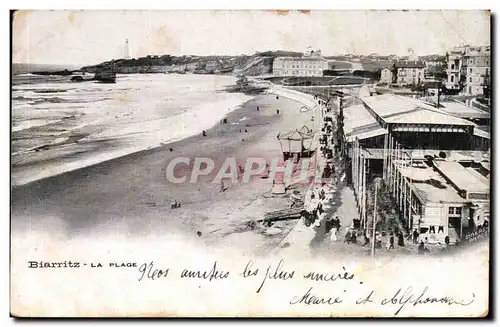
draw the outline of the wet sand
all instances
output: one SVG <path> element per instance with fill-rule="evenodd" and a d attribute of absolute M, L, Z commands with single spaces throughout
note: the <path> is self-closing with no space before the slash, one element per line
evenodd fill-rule
<path fill-rule="evenodd" d="M 226 184 L 227 190 L 220 193 L 220 185 L 206 181 L 193 184 L 188 183 L 176 184 L 169 183 L 165 175 L 165 169 L 172 158 L 180 156 L 191 158 L 203 156 L 214 159 L 217 167 L 228 157 L 243 159 L 249 156 L 257 156 L 267 158 L 281 157 L 281 147 L 276 137 L 278 133 L 303 126 L 311 117 L 312 112 L 301 112 L 302 103 L 269 94 L 257 96 L 226 116 L 228 124 L 219 124 L 207 131 L 207 136 L 198 135 L 154 149 L 143 151 L 42 180 L 12 189 L 11 208 L 12 215 L 11 226 L 13 234 L 21 234 L 36 231 L 53 232 L 64 238 L 116 235 L 127 236 L 166 236 L 177 234 L 193 237 L 193 241 L 223 247 L 229 246 L 241 248 L 246 252 L 263 251 L 277 243 L 296 222 L 292 221 L 275 224 L 272 234 L 261 227 L 251 230 L 242 228 L 242 222 L 262 218 L 265 212 L 290 206 L 289 195 L 271 195 L 271 181 L 257 178 L 249 184 Z M 181 208 L 172 209 L 171 204 L 175 199 L 181 203 Z"/>

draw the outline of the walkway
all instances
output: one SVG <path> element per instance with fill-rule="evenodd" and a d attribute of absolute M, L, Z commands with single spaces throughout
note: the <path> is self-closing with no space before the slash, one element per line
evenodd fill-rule
<path fill-rule="evenodd" d="M 308 94 L 293 90 L 284 88 L 280 86 L 275 85 L 269 89 L 268 92 L 274 94 L 288 98 L 299 102 L 307 106 L 312 109 L 313 108 L 317 105 L 315 101 L 313 96 Z"/>
<path fill-rule="evenodd" d="M 311 253 L 311 246 L 310 246 L 315 238 L 322 233 L 324 234 L 325 225 L 324 221 L 326 217 L 330 217 L 328 213 L 332 211 L 332 206 L 335 202 L 334 198 L 336 197 L 338 193 L 336 187 L 332 185 L 323 187 L 326 198 L 321 202 L 325 211 L 319 219 L 320 226 L 316 228 L 315 224 L 308 227 L 305 224 L 304 218 L 300 219 L 297 224 L 288 235 L 278 245 L 276 249 L 276 253 L 286 256 L 303 256 Z M 309 204 L 310 194 L 306 197 L 305 208 Z"/>

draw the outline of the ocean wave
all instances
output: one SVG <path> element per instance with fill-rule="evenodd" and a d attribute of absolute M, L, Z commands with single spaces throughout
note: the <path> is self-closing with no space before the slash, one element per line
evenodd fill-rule
<path fill-rule="evenodd" d="M 67 90 L 63 89 L 37 89 L 39 90 L 34 89 L 36 90 L 31 90 L 32 92 L 37 93 L 60 93 L 67 92 Z"/>
<path fill-rule="evenodd" d="M 62 119 L 56 119 L 50 120 L 46 119 L 40 120 L 26 120 L 18 122 L 13 126 L 12 127 L 12 132 L 19 132 L 25 130 L 31 129 L 35 127 L 40 127 L 49 125 L 63 121 Z"/>
<path fill-rule="evenodd" d="M 17 101 L 29 101 L 31 105 L 35 105 L 47 103 L 85 103 L 98 102 L 107 100 L 112 99 L 108 97 L 93 99 L 72 99 L 57 97 L 31 97 L 21 96 L 17 96 L 12 98 L 12 100 Z"/>
<path fill-rule="evenodd" d="M 22 120 L 15 121 L 14 125 L 12 128 L 12 132 L 18 132 L 31 129 L 38 127 L 50 126 L 55 125 L 61 123 L 65 123 L 69 121 L 75 121 L 84 114 L 69 114 L 71 115 L 55 118 L 47 118 L 43 119 L 39 118 Z M 71 128 L 68 128 L 71 126 L 64 126 L 65 132 L 86 126 L 86 124 L 82 124 Z M 12 137 L 13 140 L 17 138 L 14 134 Z M 59 135 L 59 133 L 55 133 L 52 135 Z"/>
<path fill-rule="evenodd" d="M 21 101 L 31 101 L 32 99 L 24 97 L 25 96 L 15 96 L 17 97 L 13 97 L 12 100 Z"/>
<path fill-rule="evenodd" d="M 132 124 L 127 128 L 119 128 L 118 130 L 106 129 L 101 132 L 93 133 L 79 139 L 78 143 L 74 142 L 71 137 L 62 136 L 52 142 L 21 150 L 11 154 L 13 156 L 22 156 L 35 151 L 47 151 L 65 146 L 74 147 L 74 151 L 85 148 L 86 143 L 98 142 L 114 140 L 120 141 L 127 140 L 124 144 L 109 151 L 92 153 L 92 156 L 83 156 L 70 162 L 51 165 L 44 169 L 38 168 L 37 174 L 27 174 L 23 176 L 22 171 L 18 177 L 14 173 L 13 184 L 21 185 L 69 171 L 79 169 L 111 159 L 160 146 L 195 135 L 201 130 L 208 129 L 216 124 L 224 115 L 236 109 L 245 102 L 252 98 L 248 96 L 242 96 L 229 98 L 211 103 L 205 103 L 193 106 L 191 111 L 166 118 Z M 193 122 L 189 129 L 178 121 Z"/>
<path fill-rule="evenodd" d="M 13 94 L 13 108 L 20 107 L 13 111 L 14 126 L 12 139 L 18 141 L 12 155 L 16 155 L 16 160 L 30 165 L 19 164 L 12 174 L 12 183 L 19 185 L 67 171 L 78 169 L 86 166 L 146 149 L 166 144 L 174 140 L 189 137 L 213 126 L 225 115 L 250 98 L 239 94 L 230 95 L 217 92 L 218 84 L 205 78 L 160 76 L 156 75 L 149 80 L 142 80 L 143 76 L 132 76 L 129 81 L 112 87 L 87 84 L 70 85 L 74 90 L 58 94 L 34 94 L 34 90 L 67 89 L 69 85 L 61 87 L 52 82 L 29 89 L 29 92 Z M 85 153 L 62 159 L 63 153 L 85 151 Z M 100 142 L 111 142 L 110 148 L 92 147 Z M 60 112 L 78 105 L 84 109 L 73 112 Z M 60 119 L 45 127 L 42 118 L 47 120 Z M 76 113 L 77 118 L 62 121 L 62 116 L 69 116 Z M 26 118 L 35 122 L 19 124 Z M 226 77 L 221 77 L 223 84 L 227 84 Z M 48 156 L 54 160 L 44 161 Z M 97 101 L 114 100 L 107 103 Z M 81 112 L 86 115 L 80 119 Z M 18 88 L 27 89 L 26 85 Z M 162 99 L 169 99 L 168 104 Z"/>
<path fill-rule="evenodd" d="M 67 144 L 70 139 L 68 136 L 62 136 L 56 138 L 51 142 L 36 145 L 36 146 L 29 148 L 17 151 L 11 153 L 11 156 L 17 156 L 35 151 L 45 150 L 49 149 L 53 147 L 59 146 Z"/>

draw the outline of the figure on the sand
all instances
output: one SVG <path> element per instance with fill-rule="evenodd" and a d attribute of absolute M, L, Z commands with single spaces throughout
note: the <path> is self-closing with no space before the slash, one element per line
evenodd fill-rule
<path fill-rule="evenodd" d="M 418 254 L 421 255 L 419 254 L 424 254 L 425 252 L 429 252 L 429 251 L 426 247 L 424 243 L 424 241 L 421 241 L 419 246 L 418 249 Z"/>
<path fill-rule="evenodd" d="M 181 207 L 181 204 L 176 200 L 175 199 L 171 205 L 171 209 L 173 209 Z"/>

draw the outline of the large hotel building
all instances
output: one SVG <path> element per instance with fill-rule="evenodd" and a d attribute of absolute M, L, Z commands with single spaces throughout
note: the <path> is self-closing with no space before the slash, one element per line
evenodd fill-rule
<path fill-rule="evenodd" d="M 316 51 L 312 50 L 307 50 L 302 57 L 276 57 L 273 63 L 273 75 L 278 76 L 323 76 L 323 71 L 328 69 L 328 62 L 322 58 L 320 49 Z"/>

